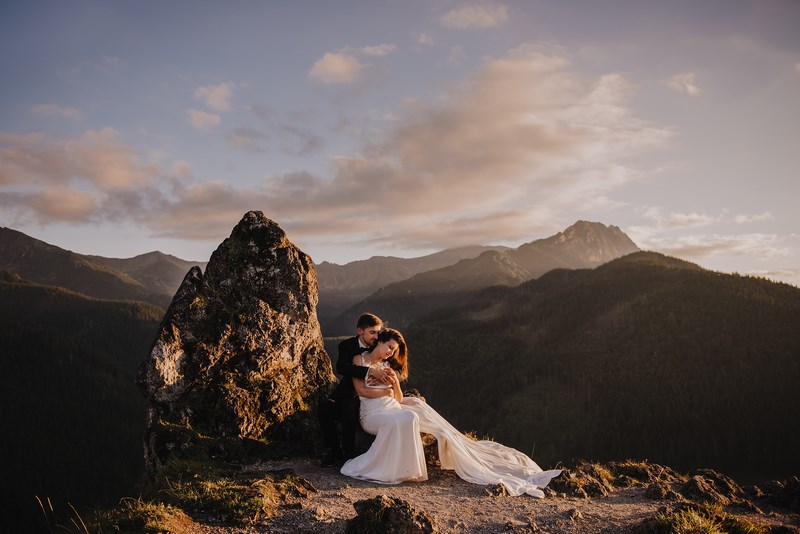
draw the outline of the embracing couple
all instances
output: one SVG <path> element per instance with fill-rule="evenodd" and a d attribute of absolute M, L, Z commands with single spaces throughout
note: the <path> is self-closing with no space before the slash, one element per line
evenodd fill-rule
<path fill-rule="evenodd" d="M 330 452 L 323 461 L 323 465 L 341 465 L 341 473 L 351 477 L 386 484 L 427 480 L 427 470 L 420 433 L 428 433 L 436 436 L 441 468 L 454 470 L 463 479 L 476 484 L 503 484 L 511 495 L 530 495 L 543 498 L 542 488 L 562 472 L 558 470 L 543 471 L 529 456 L 493 441 L 474 441 L 462 434 L 423 400 L 415 397 L 404 397 L 399 385 L 408 376 L 408 349 L 401 332 L 391 328 L 384 328 L 381 320 L 373 314 L 362 314 L 357 323 L 357 335 L 340 343 L 336 369 L 343 377 L 331 396 L 320 405 L 319 416 L 324 441 Z M 359 422 L 365 431 L 376 436 L 367 452 L 354 456 L 354 441 Z M 336 419 L 342 422 L 342 445 L 338 440 Z"/>

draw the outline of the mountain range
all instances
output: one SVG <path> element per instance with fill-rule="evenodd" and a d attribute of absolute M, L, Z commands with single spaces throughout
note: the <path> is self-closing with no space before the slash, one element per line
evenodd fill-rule
<path fill-rule="evenodd" d="M 495 246 L 467 246 L 447 249 L 433 254 L 414 258 L 403 258 L 387 256 L 374 256 L 366 260 L 358 260 L 341 265 L 324 261 L 316 266 L 319 288 L 319 299 L 318 314 L 320 322 L 324 324 L 338 315 L 348 307 L 362 300 L 375 291 L 391 283 L 407 279 L 419 273 L 445 267 L 464 259 L 478 257 L 482 252 L 507 250 L 509 247 Z"/>
<path fill-rule="evenodd" d="M 416 321 L 405 330 L 410 349 L 411 382 L 456 428 L 475 430 L 529 453 L 533 448 L 546 465 L 578 458 L 598 460 L 641 457 L 683 470 L 702 465 L 729 472 L 744 481 L 800 471 L 800 413 L 796 408 L 800 363 L 800 288 L 759 278 L 712 272 L 690 263 L 651 252 L 637 252 L 588 270 L 557 269 L 515 287 L 492 287 L 474 293 L 456 306 L 439 309 Z"/>
<path fill-rule="evenodd" d="M 458 428 L 492 436 L 550 464 L 573 458 L 605 459 L 637 457 L 685 468 L 709 465 L 745 478 L 781 478 L 800 469 L 795 452 L 800 446 L 800 416 L 795 408 L 800 368 L 800 288 L 756 278 L 710 272 L 682 260 L 642 251 L 617 227 L 580 221 L 558 234 L 516 247 L 465 247 L 415 259 L 377 257 L 343 266 L 321 263 L 318 272 L 322 309 L 326 295 L 360 296 L 360 301 L 323 325 L 324 335 L 352 335 L 356 314 L 371 310 L 403 329 L 411 349 L 411 387 L 415 387 Z M 5 439 L 2 457 L 15 459 L 3 499 L 21 508 L 30 504 L 31 492 L 91 503 L 131 494 L 140 469 L 144 401 L 134 389 L 134 371 L 152 343 L 155 330 L 178 284 L 193 263 L 157 252 L 122 260 L 83 255 L 59 248 L 4 227 L 0 233 L 0 287 L 0 369 L 3 418 L 15 439 Z"/>
<path fill-rule="evenodd" d="M 51 245 L 9 228 L 0 228 L 0 271 L 16 272 L 22 279 L 41 284 L 61 287 L 96 298 L 145 301 L 166 308 L 184 276 L 193 265 L 205 266 L 205 263 L 191 262 L 158 252 L 153 252 L 127 259 L 114 259 L 80 254 Z"/>
<path fill-rule="evenodd" d="M 319 291 L 318 316 L 326 336 L 349 335 L 358 316 L 364 311 L 371 311 L 387 318 L 396 326 L 401 326 L 439 306 L 454 303 L 466 293 L 492 285 L 516 285 L 557 267 L 576 268 L 592 267 L 639 249 L 619 228 L 592 222 L 579 221 L 558 234 L 513 248 L 498 246 L 472 246 L 452 248 L 417 258 L 377 256 L 341 265 L 325 262 L 316 265 Z M 205 268 L 206 262 L 192 262 L 159 252 L 152 252 L 125 259 L 120 259 L 81 254 L 54 246 L 9 228 L 0 228 L 0 271 L 16 272 L 23 280 L 61 287 L 97 298 L 145 301 L 166 308 L 188 270 L 195 265 Z"/>
<path fill-rule="evenodd" d="M 579 221 L 563 231 L 550 237 L 524 244 L 514 249 L 488 250 L 473 258 L 463 259 L 451 265 L 419 273 L 407 279 L 386 285 L 346 310 L 333 320 L 322 323 L 326 335 L 345 335 L 352 330 L 358 316 L 364 311 L 370 311 L 390 320 L 394 326 L 401 328 L 434 310 L 455 304 L 474 291 L 491 286 L 513 286 L 538 277 L 553 269 L 559 268 L 578 269 L 595 267 L 611 260 L 639 250 L 635 243 L 619 228 L 594 222 Z"/>

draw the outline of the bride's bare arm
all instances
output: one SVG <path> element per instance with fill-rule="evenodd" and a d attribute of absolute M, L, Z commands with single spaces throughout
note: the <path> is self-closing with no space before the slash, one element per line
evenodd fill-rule
<path fill-rule="evenodd" d="M 400 381 L 393 369 L 388 369 L 388 373 L 390 380 L 391 390 L 393 395 L 399 404 L 403 402 L 403 395 L 402 391 L 400 387 Z"/>
<path fill-rule="evenodd" d="M 358 396 L 368 398 L 377 398 L 386 396 L 393 392 L 392 388 L 370 388 L 366 387 L 364 379 L 352 378 L 355 390 Z"/>

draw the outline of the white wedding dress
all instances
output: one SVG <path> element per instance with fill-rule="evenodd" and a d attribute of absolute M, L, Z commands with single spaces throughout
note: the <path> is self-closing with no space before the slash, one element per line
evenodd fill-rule
<path fill-rule="evenodd" d="M 560 474 L 561 470 L 544 471 L 529 457 L 519 451 L 492 441 L 474 441 L 462 434 L 424 401 L 413 397 L 405 397 L 401 405 L 391 396 L 374 399 L 361 397 L 361 420 L 364 430 L 377 436 L 367 452 L 346 462 L 341 469 L 342 474 L 356 478 L 390 484 L 406 481 L 421 481 L 427 479 L 427 470 L 419 432 L 433 434 L 437 439 L 441 468 L 454 470 L 463 480 L 483 485 L 503 483 L 511 496 L 526 494 L 540 498 L 545 497 L 542 489 L 554 478 Z"/>

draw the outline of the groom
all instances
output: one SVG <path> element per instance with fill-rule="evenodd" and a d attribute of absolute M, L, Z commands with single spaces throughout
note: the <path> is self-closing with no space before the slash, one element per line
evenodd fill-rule
<path fill-rule="evenodd" d="M 339 383 L 329 397 L 320 403 L 318 415 L 324 443 L 328 450 L 321 463 L 322 466 L 332 466 L 354 457 L 355 437 L 359 422 L 359 400 L 354 388 L 352 378 L 365 379 L 368 374 L 381 382 L 388 382 L 389 378 L 385 369 L 365 367 L 353 364 L 354 357 L 371 350 L 383 325 L 381 319 L 370 313 L 364 313 L 359 318 L 356 325 L 357 335 L 341 342 L 338 347 L 338 356 L 336 364 L 336 371 L 343 376 Z M 342 425 L 342 438 L 340 447 L 336 425 L 337 419 Z"/>

